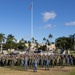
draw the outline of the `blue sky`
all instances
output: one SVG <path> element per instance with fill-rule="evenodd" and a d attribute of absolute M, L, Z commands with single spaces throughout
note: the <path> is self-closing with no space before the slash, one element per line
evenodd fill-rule
<path fill-rule="evenodd" d="M 74 34 L 75 32 L 75 0 L 33 0 L 34 6 L 33 5 L 34 12 L 33 16 L 34 26 L 34 38 L 38 40 L 38 42 L 42 42 L 43 37 L 49 38 L 48 37 L 48 35 L 51 34 L 53 35 L 53 37 L 52 41 L 55 41 L 56 38 L 63 36 L 69 36 L 70 34 Z M 32 0 L 0 0 L 0 33 L 4 33 L 6 37 L 9 34 L 11 34 L 15 36 L 15 39 L 16 37 L 19 41 L 22 37 L 23 38 L 27 40 L 31 39 L 30 38 L 31 31 L 30 24 L 31 26 L 30 19 L 31 21 L 30 17 L 30 15 L 31 17 L 29 8 Z"/>

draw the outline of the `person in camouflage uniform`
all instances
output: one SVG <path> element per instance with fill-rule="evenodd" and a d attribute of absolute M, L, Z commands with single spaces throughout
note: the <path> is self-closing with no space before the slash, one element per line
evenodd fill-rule
<path fill-rule="evenodd" d="M 60 61 L 61 68 L 64 68 L 65 64 L 65 57 L 63 56 L 61 56 Z"/>
<path fill-rule="evenodd" d="M 24 69 L 27 70 L 28 70 L 28 58 L 26 56 L 24 59 Z"/>
<path fill-rule="evenodd" d="M 55 63 L 55 58 L 54 56 L 51 60 L 51 67 L 53 67 L 54 69 Z"/>
<path fill-rule="evenodd" d="M 44 57 L 41 56 L 40 62 L 42 69 L 44 66 Z"/>
<path fill-rule="evenodd" d="M 24 59 L 23 55 L 20 59 L 20 66 L 23 66 L 24 64 Z"/>
<path fill-rule="evenodd" d="M 46 64 L 45 65 L 45 70 L 49 70 L 49 65 L 50 61 L 48 57 L 45 59 Z"/>
<path fill-rule="evenodd" d="M 33 67 L 34 72 L 37 72 L 37 65 L 38 61 L 37 58 L 34 58 Z"/>

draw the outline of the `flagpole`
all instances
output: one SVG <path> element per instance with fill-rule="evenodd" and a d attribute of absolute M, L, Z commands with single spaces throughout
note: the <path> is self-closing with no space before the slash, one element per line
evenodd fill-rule
<path fill-rule="evenodd" d="M 32 4 L 31 13 L 31 40 L 33 37 L 33 1 L 30 3 Z"/>

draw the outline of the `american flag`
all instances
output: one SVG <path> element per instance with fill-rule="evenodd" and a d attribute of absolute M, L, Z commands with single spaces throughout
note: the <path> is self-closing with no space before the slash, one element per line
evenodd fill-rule
<path fill-rule="evenodd" d="M 31 2 L 29 9 L 31 10 L 32 8 L 32 4 Z"/>

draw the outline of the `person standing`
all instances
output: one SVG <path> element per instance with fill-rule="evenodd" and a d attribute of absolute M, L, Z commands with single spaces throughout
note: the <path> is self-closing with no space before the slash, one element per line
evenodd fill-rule
<path fill-rule="evenodd" d="M 61 61 L 61 68 L 64 68 L 65 64 L 65 57 L 63 56 L 62 55 L 60 59 Z"/>
<path fill-rule="evenodd" d="M 34 72 L 37 72 L 37 59 L 34 59 L 33 65 L 34 69 L 33 67 Z"/>
<path fill-rule="evenodd" d="M 28 60 L 26 56 L 24 59 L 24 69 L 27 70 L 28 70 Z"/>
<path fill-rule="evenodd" d="M 49 61 L 48 56 L 46 60 L 45 59 L 46 63 L 45 66 L 45 70 L 49 70 L 49 66 L 50 60 Z"/>
<path fill-rule="evenodd" d="M 52 62 L 52 66 L 54 69 L 55 63 L 55 57 L 53 57 Z"/>
<path fill-rule="evenodd" d="M 20 59 L 20 66 L 23 66 L 24 64 L 24 58 L 22 56 Z"/>
<path fill-rule="evenodd" d="M 73 66 L 73 59 L 71 55 L 70 54 L 69 61 L 70 65 Z"/>

